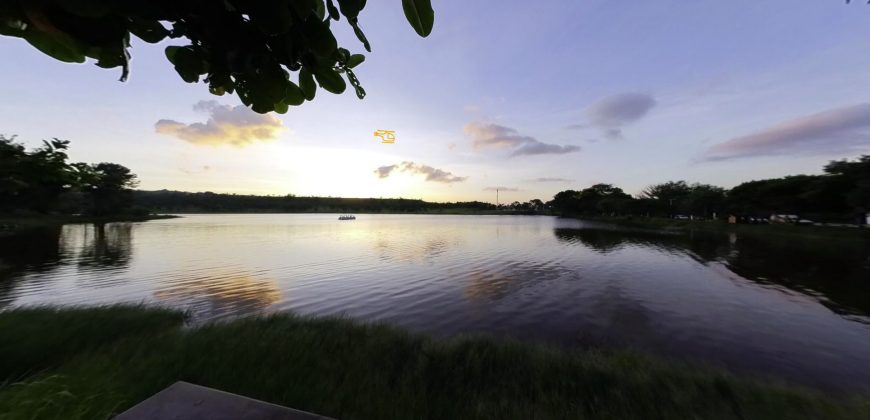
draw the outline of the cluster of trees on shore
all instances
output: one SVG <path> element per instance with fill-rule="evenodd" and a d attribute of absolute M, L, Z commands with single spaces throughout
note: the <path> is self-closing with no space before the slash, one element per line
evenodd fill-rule
<path fill-rule="evenodd" d="M 136 175 L 122 165 L 106 162 L 94 164 L 70 162 L 67 153 L 69 141 L 55 139 L 43 142 L 42 146 L 28 151 L 22 144 L 16 142 L 14 137 L 0 136 L 0 214 L 41 213 L 83 214 L 101 216 L 123 213 L 129 211 L 132 203 L 130 189 L 137 185 Z"/>
<path fill-rule="evenodd" d="M 674 181 L 648 186 L 635 198 L 612 184 L 597 184 L 581 190 L 568 190 L 560 192 L 547 205 L 557 212 L 568 215 L 618 215 L 659 216 L 690 215 L 702 218 L 722 217 L 727 215 L 766 216 L 773 214 L 796 214 L 819 221 L 844 222 L 859 222 L 870 207 L 870 155 L 864 155 L 855 160 L 832 161 L 824 167 L 824 173 L 820 175 L 799 175 L 745 182 L 729 190 L 712 185 Z"/>

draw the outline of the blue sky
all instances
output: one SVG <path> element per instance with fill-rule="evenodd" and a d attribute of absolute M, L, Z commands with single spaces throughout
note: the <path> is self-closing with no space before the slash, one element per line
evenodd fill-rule
<path fill-rule="evenodd" d="M 72 140 L 71 158 L 88 162 L 111 161 L 126 165 L 139 175 L 142 188 L 245 193 L 420 198 L 431 200 L 494 200 L 493 187 L 503 187 L 502 200 L 548 199 L 558 191 L 602 182 L 613 183 L 634 194 L 650 183 L 682 179 L 730 187 L 747 180 L 801 173 L 817 173 L 826 161 L 870 152 L 870 6 L 832 1 L 655 1 L 620 4 L 610 1 L 434 1 L 436 27 L 427 39 L 419 38 L 406 23 L 398 1 L 369 2 L 360 19 L 374 50 L 356 72 L 369 95 L 361 102 L 351 92 L 336 96 L 320 90 L 316 99 L 283 115 L 251 116 L 234 96 L 212 97 L 203 84 L 184 84 L 163 57 L 163 47 L 134 42 L 131 79 L 118 83 L 118 71 L 56 62 L 17 39 L 0 38 L 0 66 L 0 133 L 13 134 L 32 146 L 43 138 L 58 137 Z M 340 44 L 358 53 L 364 51 L 343 20 L 335 26 Z M 377 129 L 396 130 L 397 144 L 379 144 L 372 134 Z"/>

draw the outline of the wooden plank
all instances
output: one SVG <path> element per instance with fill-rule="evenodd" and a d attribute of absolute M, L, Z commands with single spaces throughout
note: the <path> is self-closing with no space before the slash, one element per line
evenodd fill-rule
<path fill-rule="evenodd" d="M 198 419 L 219 420 L 331 420 L 330 418 L 269 403 L 185 382 L 179 381 L 117 416 L 117 420 L 194 420 Z"/>

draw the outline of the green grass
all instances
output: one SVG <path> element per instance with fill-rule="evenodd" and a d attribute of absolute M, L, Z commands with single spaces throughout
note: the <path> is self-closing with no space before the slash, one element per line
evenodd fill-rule
<path fill-rule="evenodd" d="M 162 309 L 130 306 L 110 306 L 99 308 L 61 309 L 46 307 L 0 313 L 0 331 L 2 335 L 0 342 L 0 380 L 10 381 L 59 364 L 78 354 L 92 350 L 128 336 L 159 332 L 182 325 L 183 314 Z"/>
<path fill-rule="evenodd" d="M 114 307 L 98 309 L 22 309 L 0 312 L 4 374 L 30 372 L 28 377 L 0 385 L 0 419 L 36 418 L 99 419 L 119 413 L 179 379 L 341 419 L 486 418 L 511 419 L 556 418 L 647 419 L 697 418 L 710 419 L 745 418 L 778 419 L 823 418 L 827 419 L 868 418 L 870 407 L 864 397 L 835 398 L 796 388 L 734 377 L 716 370 L 664 363 L 635 353 L 561 350 L 490 337 L 431 338 L 384 325 L 363 324 L 340 318 L 306 318 L 286 314 L 182 329 L 180 313 L 136 307 Z"/>

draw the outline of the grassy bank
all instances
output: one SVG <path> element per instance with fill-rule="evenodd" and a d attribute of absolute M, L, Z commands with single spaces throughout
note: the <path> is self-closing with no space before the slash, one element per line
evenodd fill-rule
<path fill-rule="evenodd" d="M 732 377 L 719 371 L 668 364 L 632 353 L 560 350 L 487 337 L 466 337 L 446 340 L 411 334 L 389 326 L 364 324 L 337 318 L 307 318 L 283 315 L 182 329 L 182 316 L 177 312 L 131 307 L 112 307 L 97 309 L 26 309 L 0 312 L 0 372 L 6 379 L 0 386 L 0 418 L 104 418 L 122 411 L 179 379 L 337 418 L 352 419 L 464 418 L 712 418 L 866 418 L 870 413 L 866 398 L 836 399 L 804 390 Z"/>

